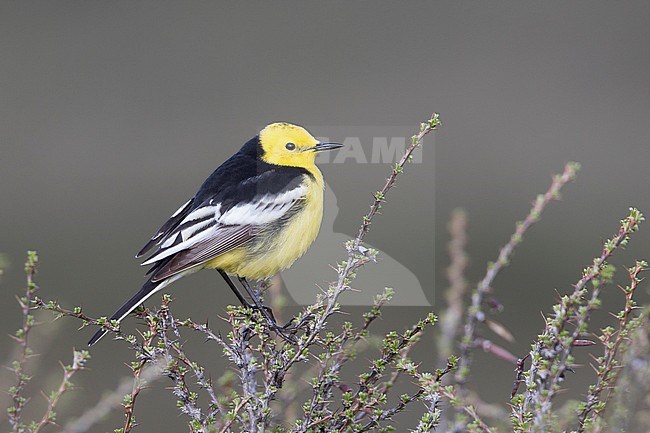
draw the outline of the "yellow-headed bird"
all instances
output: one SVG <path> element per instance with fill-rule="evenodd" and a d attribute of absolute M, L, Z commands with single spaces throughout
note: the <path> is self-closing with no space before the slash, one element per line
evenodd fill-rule
<path fill-rule="evenodd" d="M 156 292 L 184 276 L 205 268 L 217 269 L 243 305 L 261 308 L 245 279 L 259 280 L 269 277 L 290 266 L 307 250 L 318 234 L 322 217 L 324 184 L 322 174 L 315 164 L 317 152 L 340 148 L 340 143 L 321 143 L 302 127 L 286 123 L 275 123 L 268 125 L 208 177 L 195 195 L 170 217 L 135 257 L 140 257 L 155 248 L 154 252 L 142 265 L 152 265 L 147 274 L 149 278 L 138 292 L 134 295 L 111 316 L 110 320 L 120 321 Z M 253 300 L 254 306 L 248 303 L 231 280 L 229 275 L 236 275 Z M 104 329 L 97 331 L 88 344 L 93 345 L 107 333 Z"/>

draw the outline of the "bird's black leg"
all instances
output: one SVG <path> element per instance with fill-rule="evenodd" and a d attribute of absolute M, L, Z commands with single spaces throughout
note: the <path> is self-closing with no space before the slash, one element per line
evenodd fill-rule
<path fill-rule="evenodd" d="M 250 297 L 253 302 L 253 304 L 247 301 L 225 271 L 218 269 L 219 272 L 233 292 L 234 292 L 241 304 L 247 308 L 255 309 L 265 311 L 271 315 L 267 318 L 275 324 L 275 319 L 273 315 L 272 310 L 268 307 L 260 303 L 259 298 L 255 294 L 248 284 L 248 283 L 244 278 L 238 277 L 239 281 L 246 290 Z"/>
<path fill-rule="evenodd" d="M 271 308 L 265 305 L 260 301 L 259 297 L 255 291 L 251 288 L 246 278 L 237 276 L 240 282 L 244 288 L 255 305 L 258 309 L 266 312 L 271 317 L 267 317 L 276 325 L 276 321 Z"/>
<path fill-rule="evenodd" d="M 279 327 L 276 322 L 271 309 L 260 302 L 259 298 L 249 285 L 245 278 L 241 277 L 237 277 L 242 285 L 251 298 L 253 304 L 247 301 L 225 271 L 219 269 L 217 270 L 237 297 L 241 304 L 247 308 L 256 309 L 262 313 L 272 328 L 284 339 L 290 342 L 294 341 L 291 337 L 287 336 L 283 331 L 286 327 Z"/>
<path fill-rule="evenodd" d="M 255 305 L 251 305 L 243 296 L 239 290 L 224 270 L 218 269 L 218 271 L 224 279 L 230 288 L 235 294 L 242 305 L 248 308 L 255 308 Z"/>
<path fill-rule="evenodd" d="M 273 315 L 272 309 L 261 302 L 257 294 L 250 286 L 246 279 L 238 276 L 240 282 L 251 298 L 253 302 L 258 309 L 265 317 L 274 331 L 284 339 L 292 344 L 295 340 L 283 332 L 288 330 L 289 326 L 292 322 L 282 327 L 278 325 Z"/>

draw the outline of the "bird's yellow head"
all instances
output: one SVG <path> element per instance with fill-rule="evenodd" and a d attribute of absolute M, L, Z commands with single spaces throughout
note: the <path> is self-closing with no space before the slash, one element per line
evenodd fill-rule
<path fill-rule="evenodd" d="M 315 160 L 316 154 L 320 151 L 336 149 L 343 145 L 336 143 L 321 143 L 302 127 L 287 123 L 274 123 L 267 126 L 259 133 L 259 137 L 262 150 L 261 159 L 268 163 L 276 165 L 298 167 L 304 168 L 309 170 L 315 167 Z"/>

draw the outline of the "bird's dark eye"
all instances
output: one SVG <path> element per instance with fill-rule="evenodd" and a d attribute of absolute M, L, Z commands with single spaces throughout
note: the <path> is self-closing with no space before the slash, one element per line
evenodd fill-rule
<path fill-rule="evenodd" d="M 285 147 L 286 147 L 287 150 L 291 151 L 295 150 L 296 146 L 295 144 L 290 142 L 291 143 L 287 143 Z"/>

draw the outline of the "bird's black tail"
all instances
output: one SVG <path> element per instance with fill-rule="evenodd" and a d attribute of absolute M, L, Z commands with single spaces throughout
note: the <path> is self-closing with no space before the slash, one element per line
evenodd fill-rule
<path fill-rule="evenodd" d="M 110 317 L 110 321 L 116 320 L 119 322 L 158 290 L 162 289 L 161 285 L 164 281 L 154 283 L 149 280 L 144 284 L 140 290 L 136 293 L 123 305 Z M 101 329 L 95 333 L 88 343 L 89 347 L 98 342 L 101 338 L 105 336 L 108 331 L 104 329 Z"/>

